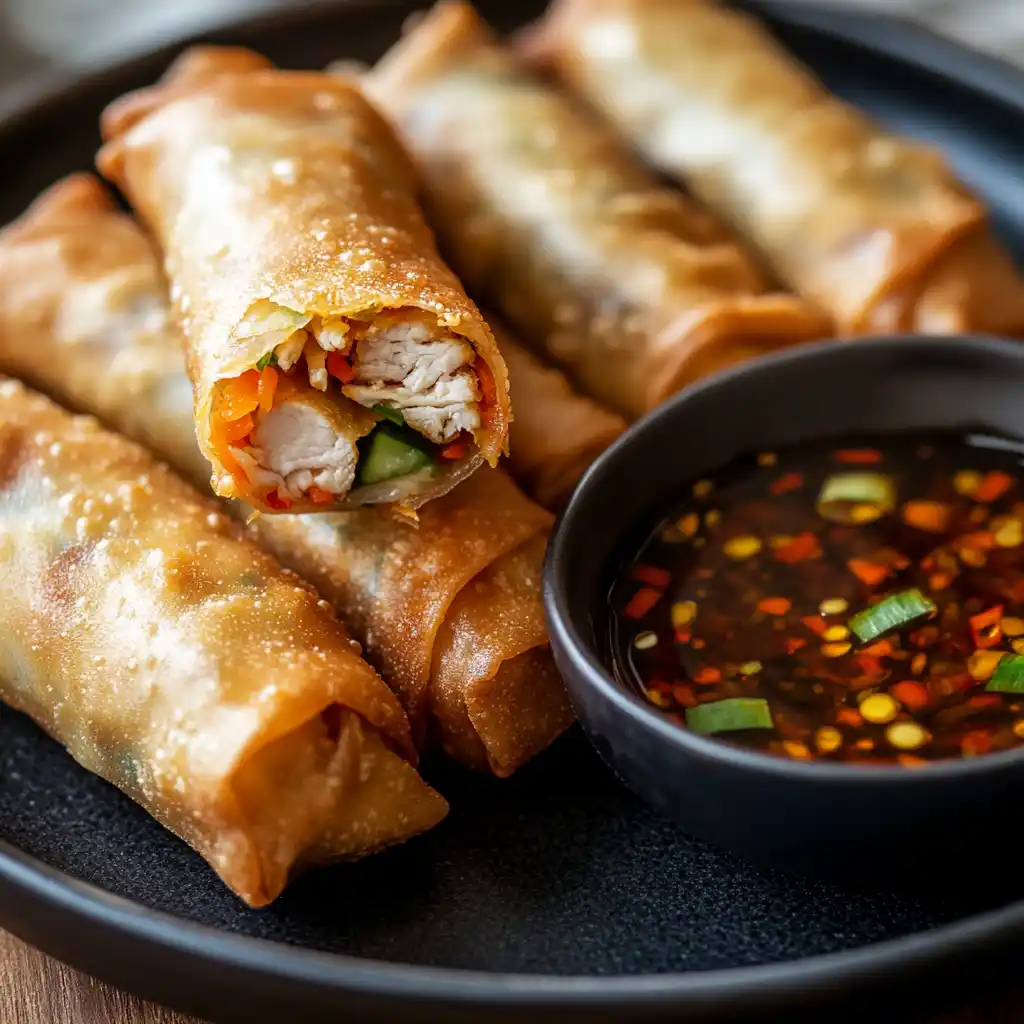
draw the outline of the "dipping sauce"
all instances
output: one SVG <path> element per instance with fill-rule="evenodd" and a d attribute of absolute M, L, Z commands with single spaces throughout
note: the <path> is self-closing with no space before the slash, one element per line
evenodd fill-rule
<path fill-rule="evenodd" d="M 792 759 L 918 765 L 941 759 L 972 757 L 1024 744 L 1024 450 L 999 438 L 945 435 L 926 439 L 861 440 L 762 453 L 740 460 L 712 478 L 697 482 L 619 576 L 611 592 L 613 657 L 617 676 L 681 726 L 721 740 Z"/>

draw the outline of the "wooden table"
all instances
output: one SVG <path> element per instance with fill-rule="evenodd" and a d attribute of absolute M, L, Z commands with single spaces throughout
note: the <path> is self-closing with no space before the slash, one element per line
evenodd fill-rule
<path fill-rule="evenodd" d="M 201 1022 L 131 997 L 67 968 L 0 931 L 0 1024 L 197 1024 Z M 49 0 L 36 4 L 15 4 L 6 12 L 0 4 L 0 85 L 14 85 L 27 67 L 80 69 L 112 59 L 102 44 L 106 37 L 112 50 L 126 43 L 113 37 L 124 22 L 125 4 L 113 1 L 95 0 L 75 8 L 89 24 L 89 54 L 73 49 L 62 34 L 78 32 L 77 23 L 54 16 L 62 0 Z M 916 16 L 955 37 L 1009 59 L 1024 62 L 1024 0 L 859 0 L 842 0 L 848 4 L 882 12 Z M 1016 993 L 983 1008 L 959 1011 L 942 1016 L 929 1024 L 1020 1024 L 1024 1019 L 1024 993 Z M 239 13 L 247 0 L 209 0 L 204 5 L 192 5 L 197 15 L 209 21 Z M 147 3 L 156 11 L 167 6 L 160 0 L 140 0 L 132 6 L 136 21 Z M 252 8 L 265 8 L 273 4 L 267 0 L 251 0 Z M 104 37 L 103 10 L 109 10 L 108 35 Z M 159 15 L 160 31 L 168 31 L 166 19 Z M 71 0 L 62 2 L 71 11 Z"/>

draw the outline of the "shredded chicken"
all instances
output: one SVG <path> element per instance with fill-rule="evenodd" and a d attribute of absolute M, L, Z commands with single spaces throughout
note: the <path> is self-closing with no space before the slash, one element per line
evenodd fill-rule
<path fill-rule="evenodd" d="M 468 368 L 475 355 L 468 342 L 454 339 L 438 339 L 426 323 L 417 320 L 390 324 L 378 329 L 371 326 L 355 345 L 353 365 L 355 382 L 344 388 L 345 394 L 362 405 L 384 404 L 401 411 L 407 423 L 435 443 L 445 444 L 464 430 L 474 432 L 479 426 L 479 393 L 476 378 Z"/>
<path fill-rule="evenodd" d="M 279 491 L 293 499 L 300 499 L 312 485 L 335 494 L 346 494 L 353 484 L 358 456 L 355 442 L 339 436 L 317 409 L 297 402 L 283 402 L 265 415 L 251 436 L 251 447 L 234 451 L 250 479 L 265 487 L 277 487 Z"/>

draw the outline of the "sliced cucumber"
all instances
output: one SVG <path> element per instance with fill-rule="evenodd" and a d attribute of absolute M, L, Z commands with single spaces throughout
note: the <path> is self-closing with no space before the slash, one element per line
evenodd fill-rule
<path fill-rule="evenodd" d="M 413 433 L 406 428 L 398 428 L 388 421 L 383 421 L 360 444 L 360 456 L 358 472 L 359 485 L 368 485 L 410 474 L 433 465 L 433 459 L 429 453 L 406 436 Z"/>

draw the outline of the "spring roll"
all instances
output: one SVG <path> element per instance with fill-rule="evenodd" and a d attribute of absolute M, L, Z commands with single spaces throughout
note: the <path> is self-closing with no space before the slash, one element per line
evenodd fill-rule
<path fill-rule="evenodd" d="M 997 327 L 1018 330 L 1023 326 L 1021 284 L 1004 254 L 997 253 L 1011 297 L 1000 300 L 1011 312 L 993 316 L 970 292 L 988 290 L 986 267 L 966 271 L 971 287 L 953 286 L 944 257 L 972 237 L 998 251 L 983 207 L 952 174 L 943 157 L 925 146 L 887 134 L 858 111 L 830 94 L 814 75 L 794 60 L 756 19 L 711 0 L 556 0 L 543 20 L 523 37 L 523 51 L 556 71 L 560 78 L 610 120 L 658 168 L 681 181 L 754 244 L 777 278 L 830 312 L 844 334 L 946 325 L 946 329 Z"/>
<path fill-rule="evenodd" d="M 552 516 L 525 497 L 501 470 L 483 468 L 454 490 L 423 508 L 417 529 L 370 511 L 298 516 L 256 516 L 250 527 L 278 558 L 307 577 L 349 625 L 410 712 L 418 745 L 435 734 L 452 756 L 472 766 L 506 776 L 553 741 L 573 721 L 569 704 L 553 667 L 544 624 L 538 581 Z M 109 424 L 139 438 L 200 484 L 209 477 L 194 441 L 191 397 L 175 336 L 157 256 L 135 220 L 119 211 L 96 178 L 82 174 L 62 181 L 41 196 L 19 220 L 0 232 L 0 370 L 19 374 L 78 409 L 94 413 Z M 146 330 L 138 329 L 137 310 L 149 310 Z M 153 353 L 177 351 L 179 360 L 148 358 Z M 83 335 L 81 310 L 90 310 L 90 331 Z M 144 382 L 137 385 L 139 365 L 149 367 Z"/>
<path fill-rule="evenodd" d="M 417 776 L 408 722 L 393 694 L 360 655 L 358 647 L 316 593 L 242 535 L 242 530 L 141 447 L 101 428 L 92 417 L 75 417 L 8 377 L 0 380 L 0 590 L 4 611 L 0 639 L 0 699 L 31 716 L 83 766 L 113 784 L 201 854 L 230 888 L 252 907 L 270 903 L 298 870 L 366 854 L 431 827 L 445 815 L 447 805 Z"/>
<path fill-rule="evenodd" d="M 627 417 L 641 416 L 711 365 L 727 365 L 747 353 L 823 336 L 828 330 L 827 318 L 798 297 L 773 293 L 763 274 L 713 220 L 679 193 L 665 188 L 622 146 L 615 133 L 553 89 L 522 70 L 468 4 L 455 0 L 438 5 L 415 25 L 362 81 L 369 95 L 399 129 L 425 180 L 425 204 L 446 252 L 470 289 L 496 306 L 512 325 L 567 371 L 581 390 Z"/>
<path fill-rule="evenodd" d="M 485 461 L 495 464 L 505 448 L 509 410 L 506 369 L 486 323 L 440 256 L 415 199 L 413 168 L 385 123 L 354 87 L 326 74 L 279 71 L 250 51 L 201 47 L 185 53 L 157 86 L 123 97 L 105 111 L 99 167 L 126 195 L 161 245 L 194 392 L 195 427 L 200 448 L 213 467 L 212 486 L 219 495 L 243 499 L 264 513 L 324 511 L 374 503 L 410 510 L 447 491 Z"/>
<path fill-rule="evenodd" d="M 564 374 L 547 364 L 513 337 L 510 331 L 489 316 L 488 320 L 500 345 L 509 373 L 516 413 L 510 428 L 509 468 L 515 479 L 532 498 L 549 509 L 561 509 L 585 471 L 596 458 L 623 433 L 627 425 L 624 419 L 575 391 Z"/>

